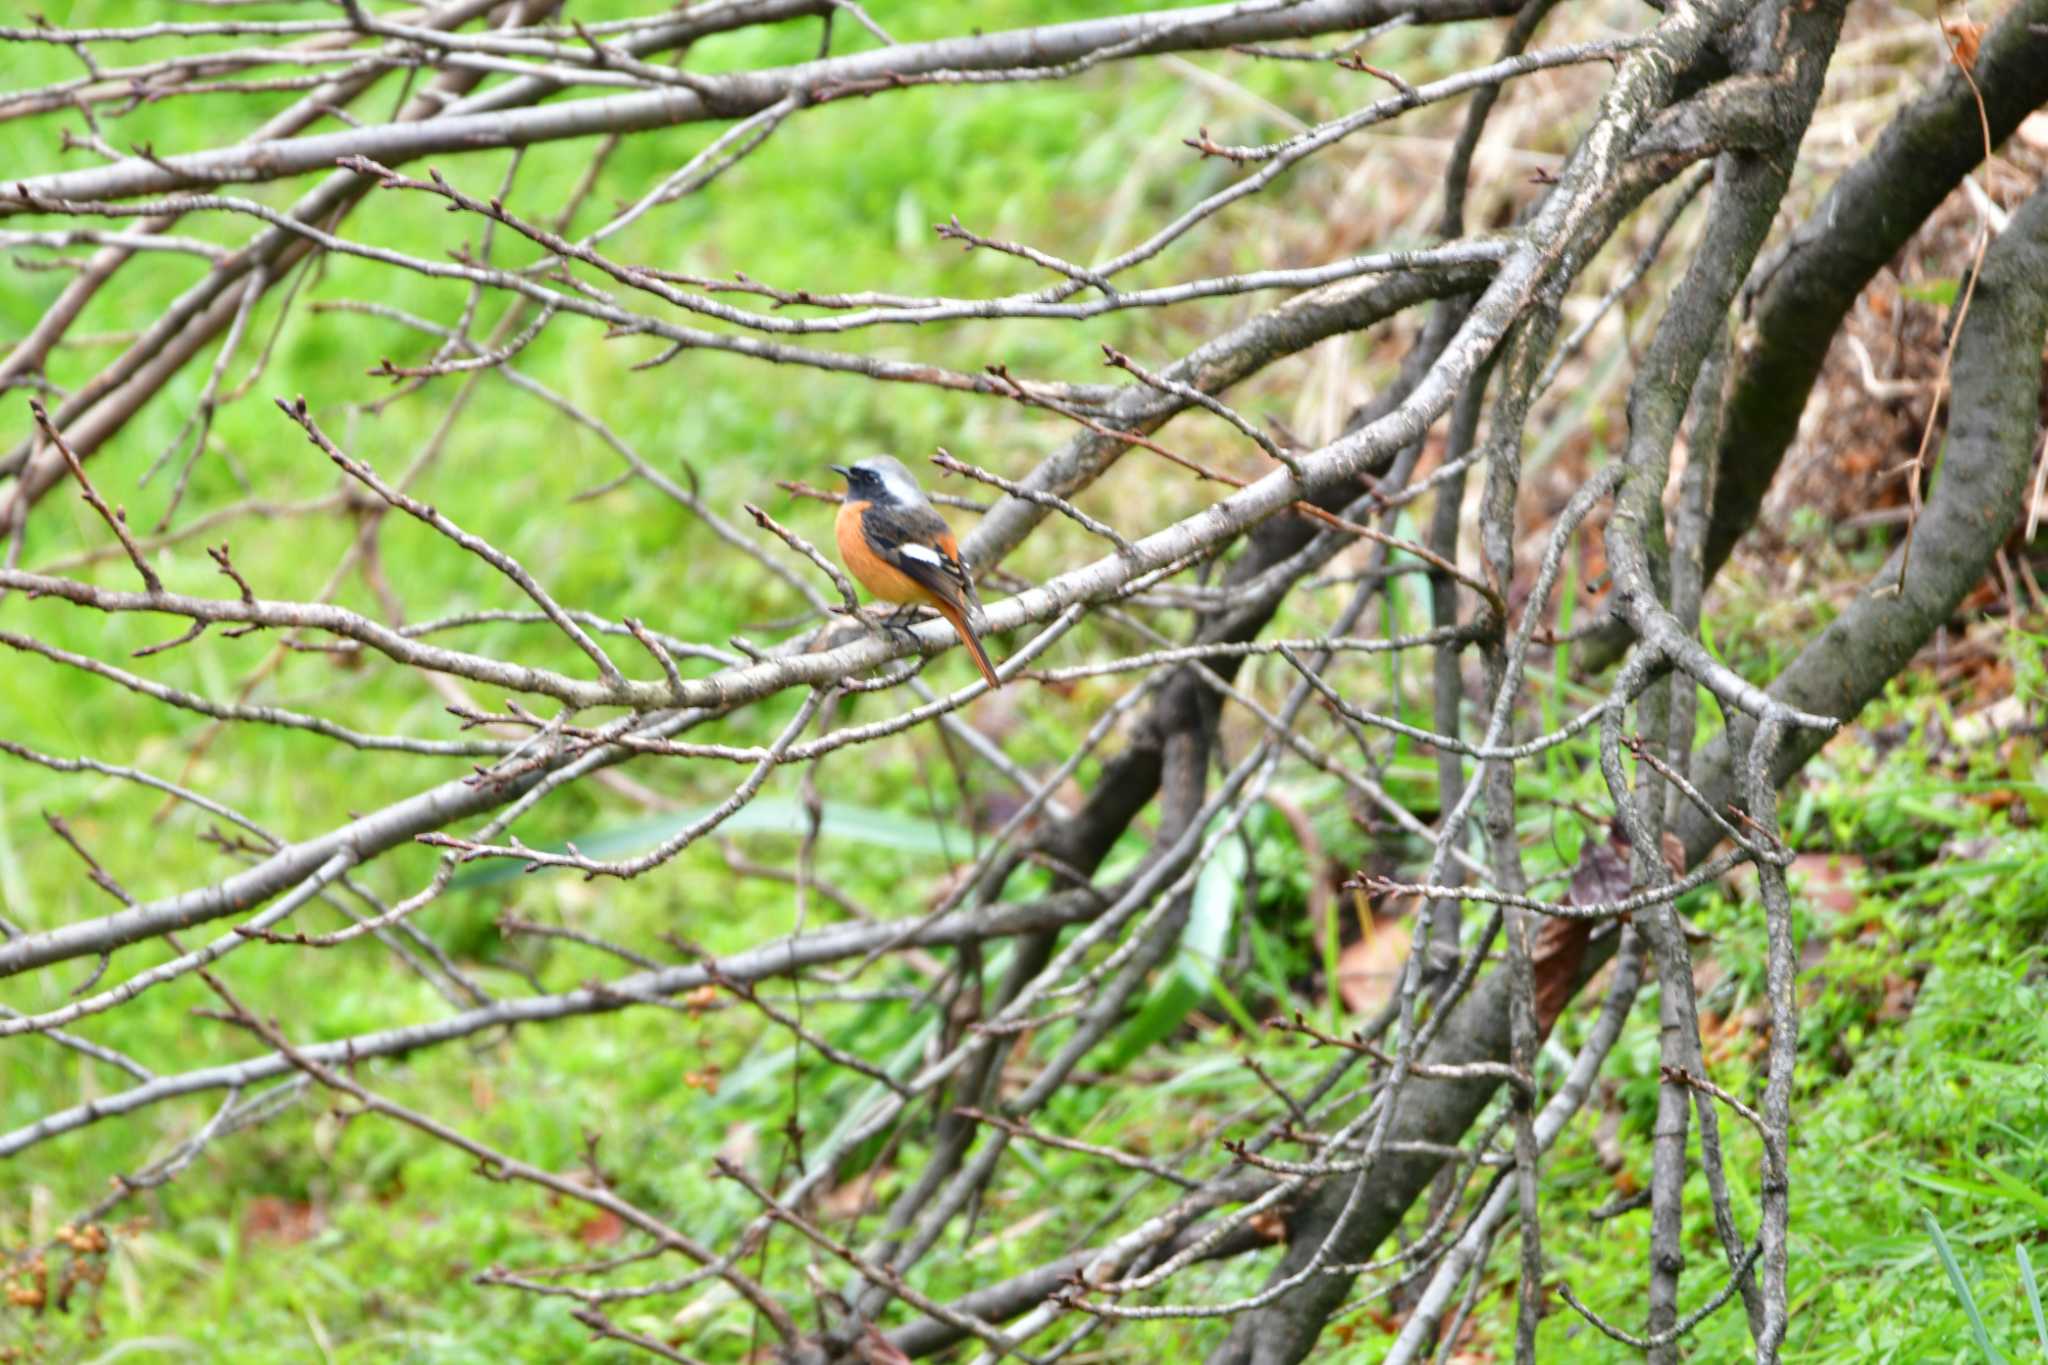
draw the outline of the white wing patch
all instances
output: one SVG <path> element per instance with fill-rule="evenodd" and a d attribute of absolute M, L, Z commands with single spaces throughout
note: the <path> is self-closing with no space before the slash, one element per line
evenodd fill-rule
<path fill-rule="evenodd" d="M 945 556 L 928 546 L 916 543 L 907 543 L 898 547 L 897 552 L 901 557 L 929 565 L 951 576 L 952 572 L 950 563 Z"/>

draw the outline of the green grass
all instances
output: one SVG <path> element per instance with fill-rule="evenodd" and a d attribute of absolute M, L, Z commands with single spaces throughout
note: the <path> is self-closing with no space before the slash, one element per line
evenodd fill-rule
<path fill-rule="evenodd" d="M 2013 1248 L 2048 1241 L 2048 1002 L 2041 942 L 2048 925 L 2048 833 L 2018 806 L 1991 805 L 1983 796 L 2005 787 L 2030 800 L 2043 789 L 2013 784 L 2005 756 L 1989 747 L 1959 752 L 1928 738 L 1928 723 L 1947 710 L 1938 697 L 1899 689 L 1796 780 L 1785 804 L 1796 847 L 1842 853 L 1856 905 L 1843 913 L 1818 909 L 1810 895 L 1796 901 L 1798 939 L 1810 948 L 1801 975 L 1801 1048 L 1795 1080 L 1788 1362 L 1979 1361 L 1966 1310 L 1951 1288 L 1922 1218 L 1940 1219 L 1992 1339 L 2014 1359 L 2028 1358 L 2035 1332 Z M 1639 1326 L 1649 1237 L 1645 1211 L 1594 1224 L 1589 1212 L 1646 1183 L 1658 1084 L 1655 985 L 1650 984 L 1608 1066 L 1625 1163 L 1621 1174 L 1603 1169 L 1593 1139 L 1598 1113 L 1584 1112 L 1560 1139 L 1545 1168 L 1546 1269 L 1614 1322 Z M 1764 929 L 1753 897 L 1698 893 L 1684 909 L 1713 938 L 1701 1000 L 1713 1079 L 1754 1105 L 1765 1078 Z M 1686 1309 L 1719 1288 L 1725 1271 L 1702 1175 L 1687 1184 Z M 1623 1363 L 1640 1354 L 1602 1337 L 1554 1297 L 1538 1338 L 1544 1358 Z M 1738 1225 L 1755 1235 L 1760 1151 L 1754 1132 L 1724 1109 L 1721 1128 Z M 1479 1314 L 1485 1336 L 1511 1350 L 1515 1251 L 1497 1248 Z M 1739 1303 L 1731 1303 L 1693 1333 L 1687 1358 L 1708 1362 L 1748 1357 L 1748 1335 Z M 1859 736 L 1898 722 L 1920 737 L 1880 756 Z"/>

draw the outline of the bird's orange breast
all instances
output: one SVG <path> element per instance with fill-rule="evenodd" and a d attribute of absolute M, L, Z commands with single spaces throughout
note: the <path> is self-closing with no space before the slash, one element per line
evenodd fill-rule
<path fill-rule="evenodd" d="M 869 504 L 865 499 L 850 499 L 842 504 L 835 521 L 835 533 L 842 560 L 853 576 L 876 598 L 893 603 L 929 603 L 936 600 L 932 592 L 870 549 L 861 521 Z"/>

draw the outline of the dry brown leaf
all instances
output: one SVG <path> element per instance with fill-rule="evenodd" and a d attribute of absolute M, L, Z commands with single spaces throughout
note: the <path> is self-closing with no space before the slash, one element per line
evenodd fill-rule
<path fill-rule="evenodd" d="M 600 1210 L 579 1225 L 574 1235 L 585 1247 L 596 1248 L 610 1245 L 619 1241 L 624 1234 L 625 1227 L 622 1218 L 609 1210 Z"/>
<path fill-rule="evenodd" d="M 887 1172 L 879 1167 L 861 1173 L 851 1180 L 836 1186 L 819 1200 L 819 1210 L 833 1221 L 849 1219 L 868 1211 L 873 1205 L 875 1187 Z"/>
<path fill-rule="evenodd" d="M 313 1238 L 325 1223 L 318 1209 L 310 1203 L 271 1196 L 259 1196 L 246 1203 L 242 1219 L 242 1234 L 245 1241 L 288 1246 L 299 1244 Z"/>
<path fill-rule="evenodd" d="M 861 1359 L 869 1365 L 911 1365 L 911 1358 L 898 1347 L 888 1341 L 874 1324 L 869 1323 L 856 1347 Z"/>
<path fill-rule="evenodd" d="M 1962 17 L 1943 21 L 1943 28 L 1951 45 L 1953 61 L 1966 71 L 1973 71 L 1986 25 Z"/>
<path fill-rule="evenodd" d="M 1626 1150 L 1620 1139 L 1621 1109 L 1615 1104 L 1611 1086 L 1603 1086 L 1603 1105 L 1600 1119 L 1592 1138 L 1597 1161 L 1605 1172 L 1615 1175 L 1626 1171 Z"/>
<path fill-rule="evenodd" d="M 1894 1023 L 1902 1021 L 1911 1014 L 1920 984 L 1918 980 L 1908 976 L 1888 975 L 1885 980 L 1883 999 L 1876 1016 L 1881 1022 Z"/>
<path fill-rule="evenodd" d="M 1741 1016 L 1725 1016 L 1709 1010 L 1701 1013 L 1700 1026 L 1704 1059 L 1713 1067 L 1747 1056 L 1753 1049 L 1754 1040 L 1748 1037 Z"/>
<path fill-rule="evenodd" d="M 1406 1321 L 1405 1315 L 1397 1315 L 1376 1307 L 1366 1309 L 1366 1316 L 1383 1332 L 1389 1335 L 1397 1335 Z"/>
<path fill-rule="evenodd" d="M 1535 1012 L 1539 1035 L 1546 1036 L 1571 997 L 1594 924 L 1590 920 L 1545 918 L 1531 951 L 1535 990 Z M 1567 900 L 1571 905 L 1586 905 L 1626 898 L 1631 888 L 1629 846 L 1625 837 L 1617 827 L 1606 842 L 1587 840 L 1572 878 Z"/>
<path fill-rule="evenodd" d="M 1346 1009 L 1355 1014 L 1368 1014 L 1391 998 L 1398 983 L 1411 941 L 1411 922 L 1406 919 L 1371 916 L 1367 933 L 1341 950 L 1338 959 L 1338 994 Z"/>
<path fill-rule="evenodd" d="M 1660 848 L 1667 869 L 1674 878 L 1682 877 L 1686 869 L 1686 858 L 1683 842 L 1674 832 L 1667 830 L 1661 835 Z"/>
<path fill-rule="evenodd" d="M 1531 955 L 1535 989 L 1534 1009 L 1539 1036 L 1547 1036 L 1572 995 L 1578 972 L 1593 926 L 1590 920 L 1546 918 L 1538 932 Z"/>
<path fill-rule="evenodd" d="M 1863 861 L 1853 855 L 1835 853 L 1803 853 L 1796 856 L 1789 871 L 1801 878 L 1801 893 L 1817 908 L 1840 914 L 1848 914 L 1855 909 L 1858 899 L 1857 891 L 1849 884 L 1852 873 L 1862 869 Z"/>

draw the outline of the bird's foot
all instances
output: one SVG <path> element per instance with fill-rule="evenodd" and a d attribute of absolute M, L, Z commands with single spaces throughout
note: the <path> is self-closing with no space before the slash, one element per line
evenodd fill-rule
<path fill-rule="evenodd" d="M 898 638 L 915 646 L 918 642 L 913 628 L 925 609 L 915 604 L 902 605 L 887 614 L 880 614 L 875 608 L 864 608 L 857 618 L 870 629 L 889 637 Z"/>
<path fill-rule="evenodd" d="M 891 634 L 899 636 L 914 646 L 919 643 L 914 629 L 927 610 L 916 604 L 907 604 L 899 607 L 883 623 L 884 630 Z"/>

